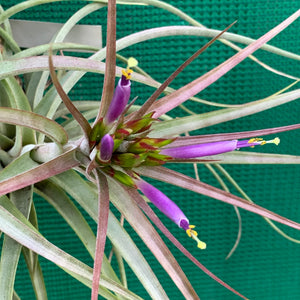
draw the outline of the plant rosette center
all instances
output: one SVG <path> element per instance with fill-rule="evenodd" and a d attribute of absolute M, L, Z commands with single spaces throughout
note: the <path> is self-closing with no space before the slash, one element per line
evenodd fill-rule
<path fill-rule="evenodd" d="M 133 168 L 143 166 L 156 166 L 161 165 L 172 159 L 171 156 L 164 154 L 160 154 L 161 148 L 173 142 L 175 139 L 150 138 L 146 136 L 152 124 L 157 120 L 152 118 L 153 113 L 150 113 L 139 119 L 126 122 L 118 122 L 109 130 L 110 125 L 106 126 L 102 118 L 94 127 L 90 136 L 90 143 L 94 159 L 99 167 L 106 171 L 108 170 L 109 175 L 114 174 L 110 171 L 115 168 L 119 169 L 121 168 L 127 171 Z M 104 133 L 108 131 L 110 133 Z"/>

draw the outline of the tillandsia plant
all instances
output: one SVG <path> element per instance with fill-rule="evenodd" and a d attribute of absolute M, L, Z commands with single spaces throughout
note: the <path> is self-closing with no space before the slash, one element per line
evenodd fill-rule
<path fill-rule="evenodd" d="M 23 50 L 17 45 L 12 34 L 9 18 L 19 12 L 40 4 L 40 0 L 28 0 L 0 12 L 1 25 L 0 98 L 0 229 L 3 234 L 0 269 L 0 290 L 3 299 L 19 299 L 14 284 L 21 251 L 26 262 L 37 300 L 48 298 L 38 254 L 54 263 L 80 282 L 91 288 L 91 299 L 98 299 L 99 294 L 106 299 L 142 299 L 127 287 L 124 259 L 152 299 L 168 299 L 168 295 L 147 261 L 123 225 L 125 219 L 143 241 L 172 280 L 185 299 L 198 299 L 201 295 L 195 290 L 182 269 L 160 235 L 163 235 L 193 263 L 213 279 L 243 299 L 247 298 L 211 272 L 195 258 L 209 246 L 202 236 L 205 228 L 198 226 L 198 219 L 189 220 L 189 212 L 184 210 L 179 203 L 158 189 L 153 179 L 171 184 L 233 205 L 239 217 L 239 207 L 264 217 L 268 223 L 286 238 L 299 243 L 274 225 L 273 220 L 299 230 L 300 224 L 281 216 L 254 203 L 219 163 L 272 163 L 299 164 L 299 156 L 260 153 L 261 145 L 267 150 L 280 142 L 276 134 L 300 128 L 300 123 L 283 126 L 249 131 L 199 135 L 188 135 L 192 131 L 257 113 L 299 99 L 299 90 L 286 91 L 289 86 L 266 98 L 244 104 L 183 117 L 171 117 L 173 109 L 179 107 L 188 100 L 197 101 L 196 95 L 216 81 L 248 57 L 268 70 L 297 82 L 298 78 L 270 67 L 251 55 L 259 48 L 299 60 L 299 56 L 266 44 L 300 16 L 299 10 L 255 41 L 230 32 L 232 24 L 222 31 L 208 29 L 171 5 L 157 0 L 125 1 L 95 1 L 84 6 L 69 19 L 49 44 Z M 189 34 L 209 37 L 212 39 L 188 58 L 161 84 L 143 71 L 135 58 L 125 59 L 116 53 L 132 45 L 158 37 Z M 39 217 L 35 208 L 36 196 L 44 198 L 58 211 L 78 236 L 95 262 L 92 268 L 47 240 L 38 230 Z M 153 5 L 177 15 L 191 25 L 160 27 L 141 31 L 116 40 L 116 21 L 117 3 L 130 7 L 134 5 Z M 74 25 L 89 13 L 107 7 L 107 40 L 105 49 L 94 49 L 84 45 L 63 43 L 64 38 Z M 213 43 L 222 43 L 237 50 L 236 54 L 206 73 L 176 90 L 168 87 L 177 76 Z M 71 101 L 67 94 L 86 72 L 105 74 L 101 101 Z M 218 169 L 240 193 L 240 197 L 229 192 L 224 182 L 216 175 L 225 191 L 181 173 L 179 168 L 173 171 L 173 166 L 180 163 L 205 166 L 214 173 Z M 183 244 L 167 228 L 156 213 L 160 211 L 175 224 L 171 231 L 183 230 L 201 249 L 193 256 L 187 249 L 197 248 L 189 243 Z M 135 82 L 157 88 L 148 99 L 132 99 L 139 96 L 134 92 Z M 66 49 L 82 49 L 96 52 L 88 58 L 55 54 Z M 105 247 L 107 238 L 113 247 L 112 253 L 117 257 L 118 267 L 112 264 Z M 89 215 L 97 224 L 96 237 L 85 217 Z M 119 221 L 116 211 L 109 209 L 110 201 L 122 216 Z M 126 68 L 116 66 L 116 60 L 126 61 Z M 258 152 L 246 151 L 241 148 L 256 148 Z M 242 49 L 235 42 L 249 44 Z M 230 255 L 239 243 L 239 236 Z M 264 139 L 267 134 L 273 137 Z"/>

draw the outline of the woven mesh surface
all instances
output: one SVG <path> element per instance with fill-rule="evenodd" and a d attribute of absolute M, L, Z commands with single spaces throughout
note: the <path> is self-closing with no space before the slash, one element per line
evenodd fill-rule
<path fill-rule="evenodd" d="M 166 224 L 188 249 L 207 267 L 226 282 L 251 299 L 293 300 L 300 299 L 300 246 L 292 243 L 278 235 L 262 218 L 241 210 L 243 225 L 242 238 L 235 254 L 228 260 L 224 259 L 235 242 L 238 224 L 236 215 L 232 207 L 214 200 L 168 185 L 155 182 L 156 186 L 177 202 L 189 218 L 191 222 L 197 224 L 200 236 L 209 245 L 205 251 L 199 251 L 191 241 L 185 238 L 185 233 L 177 230 L 171 222 L 162 217 Z M 222 29 L 235 20 L 239 21 L 230 31 L 254 38 L 259 37 L 298 9 L 299 2 L 288 0 L 264 1 L 198 0 L 174 1 L 167 2 L 173 4 L 206 26 L 217 29 Z M 287 217 L 300 222 L 299 196 L 300 192 L 300 166 L 224 166 L 256 203 Z M 240 104 L 267 96 L 286 86 L 292 81 L 272 74 L 248 59 L 198 96 L 219 103 Z M 163 80 L 182 62 L 207 41 L 207 39 L 191 37 L 170 37 L 135 45 L 120 54 L 134 56 L 139 60 L 140 66 L 158 80 Z M 215 133 L 257 129 L 290 124 L 299 122 L 300 104 L 295 102 L 256 115 L 214 126 L 201 130 L 197 133 Z M 73 255 L 91 265 L 91 261 L 74 234 L 52 208 L 41 199 L 37 199 L 36 203 L 41 231 L 49 240 Z M 145 7 L 126 7 L 118 6 L 118 37 L 144 29 L 159 26 L 186 24 L 177 17 L 157 8 Z M 41 259 L 50 300 L 71 299 L 88 299 L 90 294 L 88 289 L 71 278 L 52 264 Z M 205 275 L 174 249 L 174 253 L 202 300 L 239 299 L 237 297 Z M 235 51 L 219 43 L 215 43 L 183 72 L 174 83 L 173 87 L 179 87 L 209 70 L 232 55 Z M 78 1 L 66 1 L 37 7 L 18 14 L 15 18 L 63 22 L 85 3 Z M 102 78 L 90 74 L 81 81 L 82 85 L 77 87 L 70 95 L 74 99 L 100 99 Z M 184 299 L 140 240 L 136 237 L 136 243 L 145 254 L 171 299 Z M 272 41 L 273 45 L 299 53 L 299 20 Z M 258 51 L 256 56 L 273 67 L 300 77 L 300 69 L 294 61 Z M 282 142 L 280 147 L 259 148 L 259 151 L 275 151 L 279 153 L 300 154 L 298 141 L 300 137 L 299 132 L 280 134 Z M 18 270 L 16 290 L 22 299 L 35 299 L 25 266 L 22 261 Z M 107 13 L 103 10 L 92 14 L 82 22 L 89 24 L 103 24 Z M 129 287 L 145 299 L 149 299 L 133 274 L 129 273 L 128 281 Z M 139 96 L 140 102 L 147 98 L 152 91 L 133 83 L 133 96 Z M 199 167 L 200 178 L 205 182 L 220 186 L 205 167 Z M 197 112 L 211 111 L 212 107 L 190 102 L 185 105 Z M 193 170 L 185 165 L 176 165 L 177 169 L 186 174 L 193 176 Z M 279 227 L 300 240 L 300 234 L 283 226 Z M 5 9 L 20 1 L 7 0 L 2 4 Z M 176 109 L 173 115 L 182 116 L 187 114 L 180 109 Z M 88 88 L 84 85 L 88 82 Z"/>

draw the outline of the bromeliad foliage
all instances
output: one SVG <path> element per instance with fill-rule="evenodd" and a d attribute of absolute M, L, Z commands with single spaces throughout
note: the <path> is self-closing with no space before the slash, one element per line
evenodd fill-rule
<path fill-rule="evenodd" d="M 207 135 L 181 136 L 183 133 L 214 124 L 252 114 L 298 99 L 300 90 L 289 92 L 282 91 L 277 95 L 237 107 L 224 109 L 201 115 L 173 119 L 164 115 L 189 99 L 217 80 L 292 23 L 300 15 L 298 11 L 273 29 L 206 74 L 175 91 L 168 87 L 172 80 L 203 51 L 220 37 L 231 47 L 233 36 L 225 30 L 217 33 L 207 29 L 206 35 L 212 33 L 212 40 L 197 52 L 182 65 L 161 85 L 142 72 L 134 58 L 127 59 L 127 68 L 122 70 L 116 66 L 116 51 L 143 40 L 166 34 L 166 27 L 133 34 L 116 42 L 116 1 L 108 1 L 107 46 L 97 52 L 88 59 L 55 55 L 51 52 L 71 47 L 92 50 L 88 47 L 59 43 L 75 23 L 91 12 L 106 6 L 105 1 L 96 1 L 85 6 L 68 21 L 51 44 L 21 51 L 10 34 L 9 17 L 22 10 L 40 3 L 36 0 L 30 0 L 3 11 L 0 20 L 4 25 L 0 32 L 3 40 L 1 59 L 0 159 L 1 163 L 0 182 L 0 229 L 5 235 L 2 247 L 0 270 L 0 290 L 10 300 L 15 293 L 13 285 L 20 253 L 22 249 L 30 273 L 37 299 L 47 299 L 42 273 L 36 254 L 41 255 L 60 266 L 73 277 L 92 288 L 92 299 L 97 299 L 99 294 L 108 299 L 139 299 L 116 274 L 105 254 L 105 240 L 109 238 L 118 256 L 125 260 L 153 299 L 168 299 L 167 295 L 145 259 L 109 208 L 110 200 L 146 244 L 177 286 L 186 299 L 195 299 L 199 297 L 169 250 L 148 219 L 152 221 L 177 248 L 202 270 L 214 279 L 241 297 L 247 299 L 209 271 L 170 233 L 147 203 L 146 198 L 197 243 L 198 248 L 205 249 L 207 244 L 200 240 L 194 225 L 190 224 L 188 217 L 176 203 L 147 181 L 146 177 L 152 177 L 225 202 L 247 210 L 296 229 L 300 229 L 300 224 L 287 219 L 249 201 L 167 168 L 169 163 L 217 163 L 223 160 L 217 155 L 230 152 L 236 153 L 240 148 L 261 146 L 267 144 L 279 144 L 279 137 L 264 141 L 261 136 L 298 129 L 300 124 L 254 131 Z M 72 227 L 94 259 L 93 269 L 53 245 L 39 233 L 34 202 L 34 194 L 40 195 L 53 205 Z M 105 76 L 101 105 L 95 102 L 72 102 L 66 94 L 86 71 L 103 72 Z M 130 102 L 134 87 L 134 80 L 159 88 L 141 107 Z M 265 161 L 299 163 L 299 157 L 271 155 L 244 152 L 244 163 L 257 154 L 261 163 Z M 72 201 L 69 195 L 97 222 L 97 238 L 93 234 L 88 224 Z M 144 0 L 139 4 L 150 4 L 164 8 L 188 20 L 192 20 L 173 7 L 162 2 Z M 71 117 L 61 125 L 54 120 L 69 113 Z M 14 75 L 24 74 L 24 85 L 20 85 Z M 49 90 L 45 89 L 50 74 L 53 85 Z M 55 68 L 71 71 L 57 75 Z M 120 78 L 114 89 L 115 71 Z M 168 94 L 157 100 L 163 91 Z M 176 29 L 169 27 L 168 34 Z M 49 53 L 41 56 L 47 49 Z M 239 38 L 247 43 L 248 39 Z M 61 99 L 65 106 L 60 105 Z M 105 57 L 106 63 L 101 62 Z"/>

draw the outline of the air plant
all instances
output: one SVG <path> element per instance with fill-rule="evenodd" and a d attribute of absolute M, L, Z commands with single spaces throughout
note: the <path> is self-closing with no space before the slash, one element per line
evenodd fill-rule
<path fill-rule="evenodd" d="M 245 297 L 212 273 L 176 239 L 154 212 L 159 210 L 174 222 L 174 231 L 182 228 L 203 252 L 207 245 L 201 238 L 202 227 L 196 231 L 197 219 L 190 224 L 189 217 L 176 202 L 147 181 L 147 177 L 172 184 L 199 194 L 205 195 L 260 215 L 273 225 L 275 221 L 300 230 L 299 224 L 240 197 L 168 168 L 168 163 L 214 164 L 225 172 L 218 163 L 228 161 L 227 153 L 234 155 L 243 162 L 258 159 L 260 163 L 299 163 L 299 157 L 238 151 L 242 148 L 279 145 L 279 137 L 263 140 L 262 136 L 298 129 L 300 124 L 251 131 L 190 136 L 182 134 L 207 126 L 253 114 L 295 100 L 299 97 L 299 90 L 287 92 L 283 90 L 270 97 L 235 107 L 179 118 L 168 117 L 170 111 L 192 98 L 260 48 L 273 51 L 277 49 L 265 44 L 299 17 L 300 11 L 295 13 L 257 40 L 246 39 L 228 32 L 233 24 L 221 31 L 186 26 L 181 32 L 196 29 L 212 39 L 187 60 L 161 84 L 142 72 L 134 58 L 127 59 L 127 67 L 123 69 L 116 65 L 117 51 L 141 41 L 170 34 L 176 29 L 180 33 L 181 27 L 156 28 L 133 34 L 116 41 L 116 1 L 96 1 L 85 6 L 64 25 L 58 38 L 54 38 L 51 44 L 21 51 L 10 34 L 9 18 L 19 11 L 38 4 L 38 0 L 30 0 L 16 5 L 1 13 L 0 21 L 4 26 L 0 33 L 4 42 L 0 65 L 0 122 L 0 160 L 1 164 L 0 181 L 0 230 L 4 233 L 0 269 L 0 289 L 5 299 L 11 299 L 15 294 L 13 285 L 21 249 L 26 261 L 37 299 L 48 299 L 37 254 L 53 262 L 79 281 L 91 288 L 91 299 L 98 299 L 98 293 L 107 299 L 140 299 L 117 276 L 105 254 L 106 239 L 110 240 L 117 254 L 126 261 L 143 285 L 152 299 L 169 299 L 147 261 L 109 207 L 110 201 L 142 239 L 186 299 L 199 299 L 198 295 L 152 223 L 186 256 L 199 268 L 225 287 L 245 299 Z M 34 201 L 35 195 L 42 196 L 63 216 L 79 237 L 94 260 L 93 269 L 45 239 L 38 230 Z M 80 46 L 60 43 L 72 26 L 88 13 L 106 6 L 106 2 L 108 9 L 106 48 L 98 50 L 89 59 L 53 54 L 56 50 Z M 174 91 L 168 86 L 187 66 L 217 40 L 232 46 L 232 42 L 239 41 L 249 44 L 223 63 L 191 82 Z M 101 102 L 71 101 L 67 94 L 85 72 L 104 73 L 104 81 Z M 141 106 L 131 102 L 135 81 L 158 88 Z M 192 20 L 171 6 L 159 1 L 140 0 L 140 4 L 149 4 L 167 9 L 187 20 Z M 96 238 L 74 201 L 98 224 Z M 60 117 L 71 114 L 67 122 L 59 123 Z M 15 76 L 23 76 L 24 86 L 20 85 Z M 49 89 L 45 89 L 50 74 L 52 85 Z M 55 69 L 67 71 L 57 75 Z M 132 5 L 130 0 L 119 4 Z M 115 76 L 120 78 L 115 88 Z"/>

